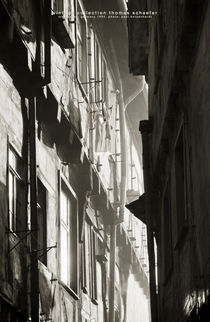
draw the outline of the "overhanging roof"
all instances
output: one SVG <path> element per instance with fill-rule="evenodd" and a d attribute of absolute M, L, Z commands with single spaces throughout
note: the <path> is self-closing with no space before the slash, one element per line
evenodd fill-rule
<path fill-rule="evenodd" d="M 145 194 L 142 194 L 138 199 L 134 201 L 129 204 L 126 205 L 126 207 L 130 212 L 134 214 L 134 216 L 140 220 L 145 224 L 147 224 L 146 220 L 145 207 Z"/>

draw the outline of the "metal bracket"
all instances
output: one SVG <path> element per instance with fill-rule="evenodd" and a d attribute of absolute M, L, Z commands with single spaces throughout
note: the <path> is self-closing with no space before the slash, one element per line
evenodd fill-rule
<path fill-rule="evenodd" d="M 38 256 L 38 259 L 42 258 L 44 254 L 45 254 L 49 251 L 54 248 L 57 248 L 57 242 L 56 245 L 47 247 L 48 248 L 44 248 L 37 251 L 41 251 L 44 250 L 42 254 Z"/>
<path fill-rule="evenodd" d="M 27 232 L 24 236 L 22 236 L 19 240 L 13 247 L 9 249 L 8 254 L 18 246 L 23 240 L 33 232 L 33 230 L 28 231 L 27 230 L 23 231 L 25 230 L 21 231 L 12 232 L 14 231 L 8 231 L 8 233 L 13 233 L 11 234 L 23 232 L 27 231 Z"/>
<path fill-rule="evenodd" d="M 35 250 L 31 251 L 31 254 L 36 253 L 40 251 L 43 251 L 43 253 L 37 257 L 38 260 L 45 254 L 50 250 L 54 248 L 57 248 L 57 242 L 56 245 L 52 246 L 51 246 L 37 250 Z M 27 267 L 28 270 L 31 266 L 31 265 L 30 263 Z"/>

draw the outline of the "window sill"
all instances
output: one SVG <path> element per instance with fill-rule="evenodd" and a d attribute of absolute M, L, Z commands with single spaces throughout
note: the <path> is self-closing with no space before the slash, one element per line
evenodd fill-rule
<path fill-rule="evenodd" d="M 61 281 L 59 281 L 59 283 L 69 294 L 70 295 L 76 300 L 79 300 L 80 299 L 78 295 L 67 285 L 63 282 Z"/>
<path fill-rule="evenodd" d="M 39 258 L 38 261 L 38 265 L 43 267 L 44 269 L 48 269 L 47 264 L 47 263 L 42 262 Z"/>
<path fill-rule="evenodd" d="M 87 287 L 83 287 L 82 290 L 84 294 L 88 294 L 88 290 Z"/>

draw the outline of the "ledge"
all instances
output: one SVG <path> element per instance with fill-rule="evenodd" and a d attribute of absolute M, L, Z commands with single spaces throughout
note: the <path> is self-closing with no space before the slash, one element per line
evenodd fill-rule
<path fill-rule="evenodd" d="M 59 283 L 69 294 L 70 295 L 76 300 L 80 300 L 79 296 L 67 285 L 61 281 L 59 279 Z"/>

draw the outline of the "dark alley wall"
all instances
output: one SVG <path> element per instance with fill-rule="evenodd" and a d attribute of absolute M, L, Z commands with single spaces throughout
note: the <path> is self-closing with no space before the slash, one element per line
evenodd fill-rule
<path fill-rule="evenodd" d="M 209 321 L 209 290 L 210 286 L 209 275 L 210 241 L 209 235 L 210 215 L 209 193 L 210 181 L 210 171 L 209 160 L 210 156 L 209 133 L 210 116 L 209 111 L 210 98 L 209 94 L 210 76 L 209 72 L 210 64 L 209 58 L 210 42 L 209 25 L 210 9 L 208 1 L 176 1 L 172 3 L 165 1 L 147 1 L 147 10 L 157 10 L 158 14 L 155 18 L 147 19 L 149 33 L 147 38 L 149 47 L 148 60 L 149 110 L 149 123 L 152 130 L 147 135 L 149 139 L 150 175 L 150 189 L 145 192 L 150 194 L 152 206 L 151 214 L 155 224 L 150 230 L 155 232 L 157 242 L 158 280 L 158 295 L 154 294 L 158 305 L 158 314 L 154 315 L 152 321 L 171 322 L 180 321 Z M 139 63 L 140 75 L 145 74 L 145 69 L 141 68 L 142 58 L 139 54 L 138 60 L 134 55 L 134 64 Z M 139 22 L 138 33 L 143 46 L 146 37 L 142 33 L 143 23 Z M 138 6 L 139 10 L 144 7 L 145 2 L 141 1 Z M 136 5 L 136 1 L 130 1 L 130 6 Z M 143 145 L 143 151 L 147 149 Z"/>

